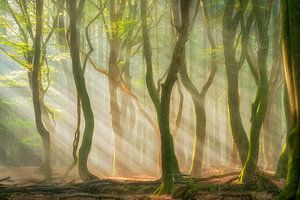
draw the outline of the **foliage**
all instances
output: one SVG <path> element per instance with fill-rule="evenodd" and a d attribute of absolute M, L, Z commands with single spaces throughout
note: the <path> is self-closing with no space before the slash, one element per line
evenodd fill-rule
<path fill-rule="evenodd" d="M 14 88 L 19 87 L 23 88 L 28 86 L 28 83 L 25 77 L 26 76 L 26 72 L 23 70 L 19 70 L 17 71 L 13 71 L 8 74 L 2 75 L 0 75 L 0 88 Z"/>

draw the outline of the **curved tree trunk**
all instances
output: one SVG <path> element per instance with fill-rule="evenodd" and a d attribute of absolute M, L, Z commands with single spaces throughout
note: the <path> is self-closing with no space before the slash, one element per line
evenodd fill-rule
<path fill-rule="evenodd" d="M 38 131 L 41 136 L 43 144 L 44 150 L 44 163 L 42 167 L 44 174 L 44 178 L 47 179 L 51 178 L 52 174 L 51 163 L 50 134 L 44 125 L 42 118 L 42 114 L 40 98 L 40 84 L 39 79 L 41 63 L 41 55 L 42 33 L 42 26 L 43 22 L 42 18 L 43 8 L 43 0 L 36 0 L 36 22 L 37 26 L 36 29 L 36 33 L 34 43 L 34 55 L 32 73 L 32 85 L 31 83 L 34 108 L 36 126 Z"/>
<path fill-rule="evenodd" d="M 187 73 L 186 65 L 184 56 L 186 56 L 184 52 L 183 60 L 180 70 L 181 80 L 184 86 L 188 91 L 192 97 L 194 105 L 194 107 L 196 118 L 196 128 L 194 140 L 192 159 L 192 163 L 190 171 L 190 175 L 196 177 L 200 177 L 201 175 L 202 164 L 203 160 L 204 148 L 206 133 L 206 124 L 205 103 L 205 94 L 203 95 L 199 92 L 190 79 Z"/>
<path fill-rule="evenodd" d="M 190 175 L 194 177 L 201 177 L 201 172 L 203 164 L 203 160 L 206 134 L 206 121 L 205 104 L 204 97 L 200 97 L 197 99 L 193 100 L 195 109 L 196 119 L 196 132 L 194 141 L 193 154 L 192 164 L 191 166 Z"/>
<path fill-rule="evenodd" d="M 227 77 L 228 94 L 228 105 L 229 117 L 233 139 L 236 145 L 242 164 L 246 162 L 249 144 L 247 136 L 245 130 L 243 126 L 241 117 L 240 113 L 239 86 L 239 82 L 238 78 L 240 69 L 242 64 L 242 58 L 240 62 L 236 61 L 236 50 L 234 46 L 237 35 L 237 28 L 244 12 L 248 3 L 248 0 L 244 0 L 237 11 L 234 16 L 233 13 L 236 1 L 228 1 L 225 5 L 225 9 L 223 17 L 223 38 L 224 52 L 226 73 Z"/>
<path fill-rule="evenodd" d="M 118 67 L 118 56 L 119 46 L 115 40 L 114 40 L 110 42 L 109 67 L 109 83 L 110 105 L 110 111 L 112 122 L 112 126 L 114 133 L 114 147 L 113 170 L 113 174 L 115 175 L 118 173 L 123 175 L 122 168 L 123 163 L 121 162 L 123 147 L 123 141 L 122 143 L 123 135 L 123 130 L 121 124 L 121 112 L 118 100 L 118 90 L 119 80 L 120 73 Z"/>
<path fill-rule="evenodd" d="M 179 80 L 178 82 L 177 80 L 176 84 L 179 95 L 179 105 L 176 119 L 175 124 L 175 126 L 172 132 L 173 140 L 173 141 L 177 139 L 175 138 L 178 137 L 178 134 L 177 134 L 180 128 L 182 122 L 183 108 L 184 96 L 181 87 Z M 185 160 L 185 157 L 184 150 L 180 144 L 180 147 L 175 149 L 174 170 L 173 168 L 174 172 L 173 173 L 177 175 L 178 179 L 180 179 L 182 178 L 179 165 L 179 162 L 177 158 L 184 160 Z M 186 166 L 181 166 L 184 167 Z"/>
<path fill-rule="evenodd" d="M 78 171 L 81 178 L 85 180 L 87 179 L 96 178 L 89 171 L 87 166 L 88 156 L 90 152 L 92 143 L 94 127 L 94 118 L 90 102 L 89 96 L 87 92 L 83 70 L 81 66 L 80 55 L 79 40 L 78 31 L 77 27 L 78 19 L 81 15 L 82 9 L 80 6 L 83 6 L 85 0 L 80 0 L 78 8 L 77 7 L 77 0 L 68 0 L 67 3 L 69 7 L 70 25 L 70 42 L 69 46 L 71 55 L 72 63 L 72 67 L 77 93 L 79 97 L 81 102 L 81 106 L 83 113 L 84 117 L 85 125 L 82 142 L 79 150 L 78 161 Z"/>
<path fill-rule="evenodd" d="M 133 100 L 126 95 L 124 95 L 123 97 L 122 95 L 121 109 L 122 117 L 121 115 L 121 120 L 123 123 L 122 128 L 124 132 L 124 140 L 128 141 L 128 145 L 127 143 L 123 144 L 124 146 L 125 151 L 123 151 L 123 152 L 128 160 L 128 162 L 123 164 L 124 172 L 126 169 L 126 174 L 123 175 L 130 175 L 134 174 L 134 161 L 133 163 L 134 158 L 134 154 L 130 151 L 126 151 L 126 149 L 130 149 L 132 144 L 131 145 L 133 134 L 133 132 L 135 128 L 136 122 L 136 111 Z M 133 89 L 132 88 L 130 70 L 131 45 L 126 47 L 126 52 L 124 68 L 124 80 L 129 90 Z"/>
<path fill-rule="evenodd" d="M 288 162 L 289 152 L 288 133 L 290 133 L 291 132 L 293 127 L 292 114 L 289 103 L 289 101 L 286 87 L 285 89 L 284 94 L 284 106 L 285 112 L 286 128 L 287 138 L 286 136 L 286 141 L 282 150 L 277 166 L 275 174 L 276 177 L 281 178 L 286 178 L 288 169 Z"/>
<path fill-rule="evenodd" d="M 265 119 L 263 125 L 263 146 L 265 157 L 265 168 L 269 169 L 273 169 L 277 165 L 274 161 L 274 157 L 278 156 L 278 145 L 281 145 L 281 141 L 280 137 L 274 137 L 274 135 L 279 135 L 279 126 L 271 124 L 275 121 L 280 120 L 278 109 L 281 105 L 282 83 L 282 79 L 283 75 L 281 62 L 280 49 L 280 31 L 279 20 L 280 8 L 279 10 L 280 4 L 280 0 L 274 0 L 272 10 L 272 43 L 272 67 L 270 72 L 269 81 L 269 88 L 268 107 L 266 113 Z M 279 103 L 280 100 L 280 105 L 278 105 Z"/>
<path fill-rule="evenodd" d="M 258 42 L 257 61 L 256 72 L 252 73 L 256 81 L 257 88 L 255 100 L 252 105 L 251 112 L 251 119 L 250 138 L 248 154 L 246 163 L 244 165 L 240 178 L 242 182 L 254 181 L 254 176 L 257 171 L 257 165 L 259 153 L 259 143 L 260 133 L 265 116 L 267 108 L 268 98 L 268 88 L 267 63 L 269 44 L 268 30 L 269 18 L 269 9 L 267 1 L 257 0 L 252 0 L 253 10 L 258 32 L 257 40 Z M 248 58 L 246 54 L 246 58 L 251 68 L 252 63 Z"/>
<path fill-rule="evenodd" d="M 109 76 L 108 75 L 109 81 L 110 107 L 110 111 L 112 123 L 112 127 L 114 134 L 114 146 L 113 169 L 113 175 L 127 175 L 129 172 L 129 168 L 122 158 L 130 156 L 126 152 L 127 150 L 125 141 L 126 137 L 126 131 L 124 131 L 121 123 L 122 117 L 121 109 L 122 103 L 118 98 L 118 89 L 123 75 L 125 65 L 127 65 L 127 70 L 129 67 L 129 63 L 131 55 L 132 41 L 132 30 L 130 30 L 126 33 L 122 32 L 122 21 L 128 17 L 128 20 L 137 14 L 135 9 L 134 9 L 137 5 L 137 0 L 129 3 L 125 1 L 108 1 L 107 4 L 109 15 L 110 25 L 110 29 L 107 35 L 110 47 L 109 60 L 108 66 Z M 126 52 L 124 52 L 126 58 L 122 58 L 122 50 Z M 120 62 L 121 60 L 125 62 L 124 66 L 121 66 Z M 127 8 L 129 13 L 129 14 L 125 16 Z"/>
<path fill-rule="evenodd" d="M 171 61 L 165 82 L 162 85 L 160 99 L 158 91 L 155 86 L 153 79 L 152 64 L 152 54 L 150 40 L 147 23 L 147 1 L 141 0 L 141 7 L 142 29 L 144 49 L 144 54 L 147 66 L 146 79 L 147 88 L 157 112 L 157 117 L 159 125 L 161 140 L 161 150 L 162 172 L 162 181 L 161 185 L 157 191 L 157 193 L 162 194 L 171 194 L 174 190 L 174 165 L 176 156 L 175 156 L 173 140 L 170 130 L 169 114 L 170 108 L 170 99 L 173 87 L 177 79 L 177 74 L 180 68 L 182 63 L 182 59 L 184 55 L 185 48 L 185 44 L 188 38 L 189 24 L 189 18 L 190 0 L 180 0 L 181 20 L 182 22 L 180 27 L 178 27 L 178 36 L 173 52 Z"/>
<path fill-rule="evenodd" d="M 287 140 L 290 149 L 289 154 L 288 171 L 286 184 L 282 192 L 277 199 L 288 200 L 296 199 L 300 199 L 300 130 L 300 63 L 300 52 L 299 48 L 300 44 L 300 2 L 297 0 L 287 0 L 285 1 L 281 1 L 281 20 L 282 48 L 285 77 L 287 88 L 289 100 L 289 106 L 291 111 L 292 121 L 293 126 L 288 134 Z"/>
<path fill-rule="evenodd" d="M 180 74 L 182 82 L 184 86 L 191 95 L 193 100 L 196 118 L 196 130 L 195 134 L 193 150 L 192 159 L 192 163 L 190 171 L 190 175 L 196 177 L 200 177 L 203 163 L 203 159 L 205 143 L 206 131 L 206 123 L 205 102 L 205 98 L 206 94 L 214 79 L 217 70 L 216 61 L 216 57 L 214 49 L 216 48 L 215 42 L 211 32 L 211 26 L 209 18 L 205 1 L 201 0 L 201 5 L 207 33 L 208 39 L 210 43 L 212 49 L 211 54 L 211 71 L 208 78 L 206 82 L 202 88 L 201 92 L 198 91 L 196 87 L 191 80 L 188 74 L 187 69 L 185 58 L 185 53 L 184 51 L 182 64 L 180 70 Z"/>

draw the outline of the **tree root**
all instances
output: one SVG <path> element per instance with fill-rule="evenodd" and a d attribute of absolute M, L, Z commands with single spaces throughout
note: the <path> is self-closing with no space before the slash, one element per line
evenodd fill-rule
<path fill-rule="evenodd" d="M 170 195 L 170 194 L 172 195 L 175 189 L 174 187 L 176 186 L 172 185 L 167 185 L 163 183 L 161 183 L 159 187 L 155 190 L 154 194 L 157 195 L 163 195 L 167 194 L 165 195 Z"/>
<path fill-rule="evenodd" d="M 199 181 L 208 181 L 212 179 L 217 179 L 227 177 L 227 176 L 238 175 L 241 173 L 239 172 L 232 172 L 228 173 L 219 175 L 213 175 L 208 177 L 200 178 L 199 177 Z"/>
<path fill-rule="evenodd" d="M 277 193 L 279 190 L 275 184 L 267 177 L 261 175 L 257 177 L 257 183 L 248 184 L 226 183 L 214 183 L 205 181 L 201 182 L 197 179 L 186 179 L 175 184 L 176 189 L 171 187 L 166 187 L 159 181 L 149 181 L 145 182 L 141 181 L 126 181 L 104 180 L 93 180 L 84 182 L 62 185 L 45 184 L 41 185 L 39 184 L 23 186 L 0 186 L 0 199 L 9 199 L 13 194 L 22 195 L 35 194 L 37 193 L 47 195 L 56 196 L 61 199 L 81 198 L 110 199 L 127 199 L 133 195 L 150 195 L 154 193 L 157 195 L 169 194 L 173 194 L 173 197 L 182 199 L 185 198 L 191 199 L 200 195 L 204 192 L 212 195 L 216 195 L 224 199 L 233 198 L 240 198 L 237 196 L 241 195 L 242 199 L 250 199 L 250 193 L 253 197 L 253 192 L 260 191 L 266 192 L 273 195 Z M 220 176 L 224 177 L 226 175 L 220 175 Z"/>
<path fill-rule="evenodd" d="M 1 179 L 0 178 L 0 182 L 7 181 L 11 181 L 9 176 Z"/>
<path fill-rule="evenodd" d="M 239 179 L 239 176 L 236 176 L 226 181 L 225 184 L 228 184 L 233 182 Z"/>
<path fill-rule="evenodd" d="M 127 199 L 126 197 L 119 195 L 102 194 L 97 194 L 81 193 L 75 193 L 71 194 L 65 195 L 59 198 L 59 200 L 64 200 L 76 197 L 86 198 L 90 197 L 93 198 L 102 199 L 102 198 L 114 200 L 123 200 Z"/>

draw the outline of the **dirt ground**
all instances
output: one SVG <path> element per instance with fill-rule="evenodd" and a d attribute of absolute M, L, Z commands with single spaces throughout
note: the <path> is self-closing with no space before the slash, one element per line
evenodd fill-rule
<path fill-rule="evenodd" d="M 4 199 L 15 200 L 38 200 L 42 199 L 49 200 L 75 200 L 82 199 L 86 200 L 107 199 L 139 199 L 137 200 L 160 199 L 164 200 L 171 199 L 204 199 L 219 200 L 257 199 L 264 200 L 273 199 L 278 193 L 285 183 L 281 180 L 277 180 L 272 177 L 272 172 L 263 172 L 265 179 L 258 179 L 256 185 L 242 185 L 235 181 L 238 176 L 240 169 L 224 168 L 213 168 L 203 170 L 203 175 L 201 179 L 194 179 L 187 177 L 184 180 L 176 181 L 176 188 L 173 196 L 161 196 L 153 195 L 159 184 L 157 177 L 147 176 L 132 176 L 124 178 L 118 177 L 102 177 L 98 180 L 86 182 L 82 182 L 74 171 L 62 180 L 61 169 L 54 169 L 54 178 L 48 182 L 43 182 L 42 175 L 37 168 L 29 167 L 22 167 L 18 168 L 0 168 L 0 200 Z"/>

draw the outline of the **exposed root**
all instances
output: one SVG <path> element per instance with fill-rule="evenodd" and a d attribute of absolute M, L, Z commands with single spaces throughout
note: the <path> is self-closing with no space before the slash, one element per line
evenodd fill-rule
<path fill-rule="evenodd" d="M 228 184 L 233 182 L 239 180 L 239 176 L 236 176 L 226 181 L 225 184 Z"/>
<path fill-rule="evenodd" d="M 127 199 L 126 197 L 119 195 L 102 194 L 97 194 L 81 193 L 75 193 L 71 194 L 64 195 L 58 199 L 60 200 L 64 200 L 76 197 L 85 198 L 97 198 L 102 199 L 102 198 L 114 200 L 120 200 Z"/>
<path fill-rule="evenodd" d="M 161 183 L 159 187 L 155 190 L 154 194 L 157 195 L 166 195 L 164 194 L 168 195 L 172 195 L 174 191 L 175 187 L 174 189 L 174 185 L 170 184 L 171 185 L 167 185 L 163 183 Z"/>
<path fill-rule="evenodd" d="M 231 172 L 229 173 L 217 175 L 213 175 L 208 177 L 200 178 L 198 179 L 201 181 L 208 181 L 212 179 L 217 179 L 227 177 L 227 176 L 238 175 L 241 173 L 239 172 Z"/>
<path fill-rule="evenodd" d="M 0 182 L 4 182 L 7 181 L 12 182 L 11 177 L 6 177 L 1 179 L 0 178 Z"/>
<path fill-rule="evenodd" d="M 46 197 L 49 196 L 54 199 L 112 199 L 153 199 L 149 197 L 154 193 L 158 199 L 162 197 L 161 195 L 172 195 L 173 198 L 178 199 L 255 199 L 258 192 L 269 195 L 267 199 L 272 199 L 277 193 L 277 189 L 269 178 L 262 175 L 257 177 L 257 183 L 252 185 L 232 183 L 232 184 L 221 182 L 217 184 L 213 182 L 199 182 L 199 179 L 186 179 L 180 183 L 175 183 L 175 185 L 165 185 L 158 180 L 145 182 L 141 181 L 120 181 L 105 179 L 107 180 L 92 180 L 84 182 L 61 185 L 57 183 L 38 184 L 26 186 L 0 186 L 0 199 L 15 199 L 42 194 Z M 133 198 L 139 196 L 144 194 L 143 198 Z M 224 177 L 226 175 L 220 175 L 220 176 Z M 237 176 L 234 177 L 236 180 Z"/>

